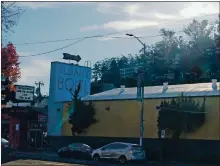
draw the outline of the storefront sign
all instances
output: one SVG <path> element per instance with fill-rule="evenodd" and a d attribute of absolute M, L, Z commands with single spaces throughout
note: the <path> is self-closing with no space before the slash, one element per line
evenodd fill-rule
<path fill-rule="evenodd" d="M 81 87 L 79 95 L 79 97 L 83 97 L 90 94 L 90 90 L 91 72 L 91 68 L 70 64 L 58 62 L 52 62 L 51 67 L 50 89 L 50 92 L 53 94 L 55 102 L 70 101 L 72 97 L 70 91 L 71 89 L 73 93 L 77 87 L 79 83 L 81 83 Z"/>
<path fill-rule="evenodd" d="M 15 85 L 16 90 L 15 97 L 16 100 L 25 101 L 33 101 L 34 93 L 34 87 L 30 86 Z"/>

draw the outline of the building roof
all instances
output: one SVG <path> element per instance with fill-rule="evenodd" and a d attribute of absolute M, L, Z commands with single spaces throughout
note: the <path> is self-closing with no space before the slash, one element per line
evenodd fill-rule
<path fill-rule="evenodd" d="M 183 91 L 183 95 L 190 96 L 220 96 L 220 82 L 217 82 L 217 88 L 215 91 L 212 87 L 212 83 L 204 83 L 188 84 L 172 85 L 168 85 L 168 89 L 165 91 L 163 91 L 163 85 L 161 86 L 151 86 L 145 87 L 144 92 L 144 98 L 167 98 L 180 96 Z M 137 97 L 137 89 L 138 88 L 135 87 L 131 88 L 124 88 L 123 92 L 121 88 L 111 89 L 113 90 L 111 90 L 96 94 L 87 96 L 82 98 L 82 101 L 92 101 L 113 100 L 129 100 L 136 99 Z"/>

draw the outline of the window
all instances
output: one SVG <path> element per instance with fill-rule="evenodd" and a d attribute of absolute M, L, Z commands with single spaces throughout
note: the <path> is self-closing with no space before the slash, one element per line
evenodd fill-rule
<path fill-rule="evenodd" d="M 82 144 L 74 143 L 69 145 L 68 144 L 68 148 L 72 149 L 81 148 L 82 146 Z"/>
<path fill-rule="evenodd" d="M 129 147 L 127 145 L 118 143 L 113 143 L 115 144 L 110 144 L 103 147 L 103 150 L 118 149 L 123 149 Z"/>
<path fill-rule="evenodd" d="M 115 144 L 109 144 L 105 146 L 101 149 L 106 150 L 113 149 L 114 145 Z"/>
<path fill-rule="evenodd" d="M 124 149 L 128 147 L 127 145 L 123 144 L 115 144 L 115 149 Z"/>

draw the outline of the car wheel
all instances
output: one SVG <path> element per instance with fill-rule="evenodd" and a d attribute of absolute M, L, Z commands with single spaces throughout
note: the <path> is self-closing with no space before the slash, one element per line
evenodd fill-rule
<path fill-rule="evenodd" d="M 99 154 L 94 154 L 93 159 L 93 160 L 97 162 L 98 160 L 99 162 L 100 158 Z"/>
<path fill-rule="evenodd" d="M 124 164 L 128 161 L 127 160 L 125 156 L 120 156 L 119 158 L 119 162 L 120 164 Z"/>

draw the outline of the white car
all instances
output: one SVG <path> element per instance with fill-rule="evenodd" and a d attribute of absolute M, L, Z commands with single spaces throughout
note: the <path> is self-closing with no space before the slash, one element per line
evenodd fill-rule
<path fill-rule="evenodd" d="M 101 159 L 113 159 L 118 161 L 122 164 L 126 163 L 127 161 L 136 160 L 141 160 L 146 161 L 145 152 L 143 149 L 140 145 L 128 143 L 118 142 L 113 142 L 115 143 L 108 144 L 100 148 L 93 151 L 92 153 L 92 157 L 94 161 L 97 161 Z"/>

